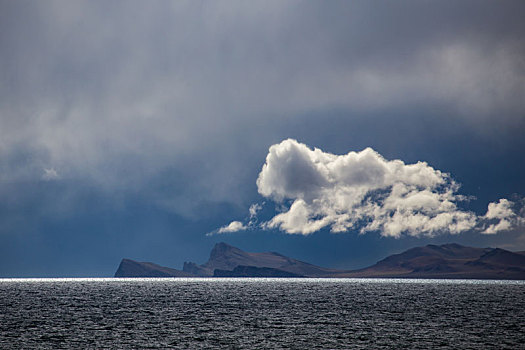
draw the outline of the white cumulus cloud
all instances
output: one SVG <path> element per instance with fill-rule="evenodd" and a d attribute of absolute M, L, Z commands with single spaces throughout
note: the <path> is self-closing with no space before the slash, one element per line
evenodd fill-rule
<path fill-rule="evenodd" d="M 496 203 L 489 203 L 487 213 L 483 218 L 487 221 L 492 222 L 482 233 L 489 234 L 495 234 L 501 231 L 509 230 L 514 226 L 523 224 L 525 220 L 524 218 L 519 216 L 514 212 L 513 207 L 517 204 L 513 202 L 506 199 L 501 199 Z"/>
<path fill-rule="evenodd" d="M 313 149 L 293 139 L 288 139 L 270 147 L 265 163 L 257 179 L 258 190 L 261 195 L 280 203 L 289 203 L 285 210 L 261 225 L 265 228 L 276 228 L 291 234 L 309 234 L 328 227 L 334 233 L 356 230 L 362 233 L 378 230 L 383 236 L 398 237 L 404 234 L 415 236 L 431 236 L 445 232 L 455 234 L 474 229 L 482 222 L 491 219 L 500 219 L 498 223 L 489 226 L 484 232 L 491 233 L 511 229 L 516 214 L 510 209 L 510 201 L 503 199 L 498 203 L 490 203 L 486 216 L 478 217 L 475 213 L 460 209 L 457 203 L 466 200 L 465 196 L 458 194 L 459 185 L 446 173 L 432 167 L 425 162 L 406 164 L 400 160 L 387 160 L 371 148 L 342 155 L 327 153 L 317 148 Z"/>
<path fill-rule="evenodd" d="M 218 229 L 217 233 L 230 233 L 248 229 L 249 228 L 242 223 L 243 222 L 237 221 L 232 221 L 231 223 Z"/>

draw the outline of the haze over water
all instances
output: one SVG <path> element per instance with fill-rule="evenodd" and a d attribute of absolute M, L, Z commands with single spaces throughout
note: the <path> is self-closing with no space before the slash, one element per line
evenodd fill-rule
<path fill-rule="evenodd" d="M 254 348 L 330 349 L 358 348 L 516 349 L 522 347 L 525 340 L 525 281 L 355 279 L 231 279 L 207 279 L 176 278 L 168 279 L 0 279 L 0 349 L 38 348 L 43 349 L 179 348 L 184 349 L 213 348 L 249 349 Z"/>

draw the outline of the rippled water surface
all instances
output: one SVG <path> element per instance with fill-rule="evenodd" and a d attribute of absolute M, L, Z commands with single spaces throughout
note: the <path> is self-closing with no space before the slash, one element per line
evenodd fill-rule
<path fill-rule="evenodd" d="M 525 286 L 523 282 L 507 281 L 356 280 L 274 279 L 91 279 L 7 280 L 0 280 L 0 349 L 72 349 L 172 348 L 191 349 L 207 348 L 330 349 L 410 348 L 469 349 L 525 349 Z"/>

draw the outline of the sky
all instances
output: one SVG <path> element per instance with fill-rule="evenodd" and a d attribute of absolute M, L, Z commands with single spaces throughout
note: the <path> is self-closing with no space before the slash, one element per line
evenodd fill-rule
<path fill-rule="evenodd" d="M 214 243 L 223 241 L 248 251 L 274 251 L 321 266 L 350 269 L 368 266 L 386 256 L 415 246 L 453 242 L 473 246 L 525 251 L 525 2 L 521 1 L 223 1 L 0 1 L 0 277 L 112 276 L 123 257 L 181 269 L 183 261 L 205 262 Z"/>

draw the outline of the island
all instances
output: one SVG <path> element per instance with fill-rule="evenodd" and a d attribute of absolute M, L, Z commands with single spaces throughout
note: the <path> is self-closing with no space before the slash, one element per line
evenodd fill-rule
<path fill-rule="evenodd" d="M 525 251 L 513 252 L 499 248 L 479 248 L 463 246 L 455 243 L 439 245 L 429 245 L 413 248 L 399 254 L 391 255 L 371 266 L 357 270 L 344 270 L 325 268 L 294 259 L 275 252 L 247 252 L 222 242 L 214 246 L 206 263 L 199 265 L 193 262 L 185 262 L 182 270 L 160 266 L 150 262 L 139 262 L 123 258 L 114 277 L 300 277 L 323 278 L 417 278 L 460 279 L 504 279 L 525 280 Z"/>

